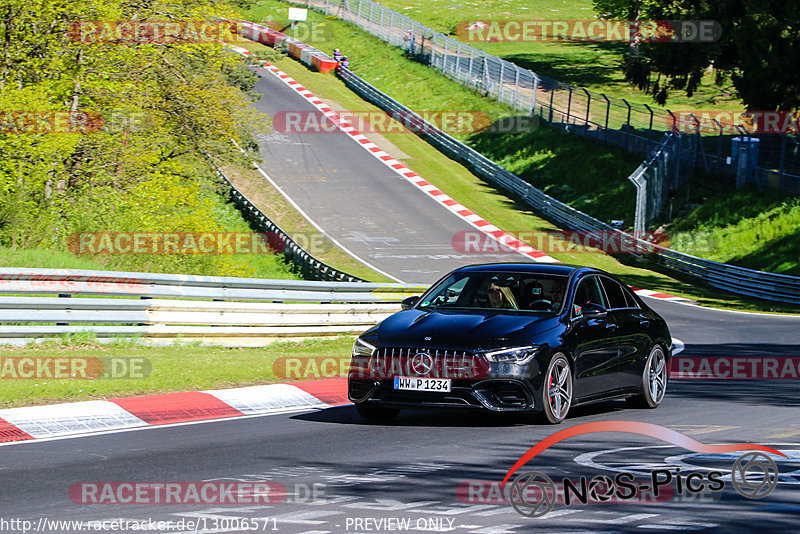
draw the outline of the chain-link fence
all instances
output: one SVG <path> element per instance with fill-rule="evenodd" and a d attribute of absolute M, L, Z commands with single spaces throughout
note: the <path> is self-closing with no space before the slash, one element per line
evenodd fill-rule
<path fill-rule="evenodd" d="M 401 47 L 420 61 L 441 71 L 449 77 L 519 110 L 534 113 L 554 126 L 636 152 L 648 155 L 658 148 L 665 132 L 673 131 L 682 139 L 674 141 L 677 149 L 670 152 L 670 157 L 676 160 L 671 167 L 675 175 L 673 183 L 677 185 L 698 169 L 715 174 L 736 176 L 737 186 L 750 181 L 761 187 L 775 187 L 791 193 L 800 194 L 800 139 L 797 135 L 779 134 L 751 134 L 742 126 L 715 120 L 702 121 L 690 113 L 676 114 L 667 109 L 653 108 L 646 104 L 629 102 L 622 98 L 613 98 L 540 75 L 435 31 L 401 14 L 370 0 L 306 0 L 306 5 L 354 24 L 392 45 Z M 738 153 L 741 138 L 760 140 L 756 160 L 749 160 L 753 165 L 739 165 Z M 749 151 L 751 159 L 757 153 Z"/>

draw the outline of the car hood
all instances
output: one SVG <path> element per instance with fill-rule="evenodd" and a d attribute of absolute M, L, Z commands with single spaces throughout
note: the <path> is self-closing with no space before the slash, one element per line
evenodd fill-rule
<path fill-rule="evenodd" d="M 450 348 L 468 350 L 485 350 L 535 342 L 532 338 L 538 334 L 551 329 L 559 324 L 558 317 L 548 313 L 512 313 L 487 310 L 444 310 L 426 311 L 410 309 L 392 315 L 376 327 L 365 334 L 364 338 L 372 340 L 381 346 Z"/>

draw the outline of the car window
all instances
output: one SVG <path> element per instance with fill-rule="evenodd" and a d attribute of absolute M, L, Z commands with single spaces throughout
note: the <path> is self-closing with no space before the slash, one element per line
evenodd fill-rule
<path fill-rule="evenodd" d="M 457 273 L 444 280 L 425 295 L 419 307 L 423 309 L 452 308 L 493 309 L 501 309 L 553 313 L 561 309 L 566 285 L 566 277 L 558 275 L 516 272 L 479 272 Z"/>
<path fill-rule="evenodd" d="M 635 308 L 637 309 L 641 307 L 638 302 L 629 288 L 623 286 L 623 295 L 625 296 L 628 308 Z"/>
<path fill-rule="evenodd" d="M 605 307 L 606 303 L 603 293 L 599 284 L 599 279 L 595 275 L 582 280 L 577 287 L 573 303 L 573 312 L 575 316 L 580 316 L 583 305 L 590 303 L 600 304 Z"/>
<path fill-rule="evenodd" d="M 426 306 L 430 305 L 437 306 L 455 306 L 469 280 L 466 276 L 459 278 L 452 276 L 438 286 L 434 292 L 427 296 L 425 301 L 422 302 L 422 306 Z"/>
<path fill-rule="evenodd" d="M 624 291 L 621 285 L 615 281 L 611 279 L 603 277 L 601 280 L 608 302 L 607 308 L 610 309 L 626 308 L 630 307 L 626 299 Z"/>

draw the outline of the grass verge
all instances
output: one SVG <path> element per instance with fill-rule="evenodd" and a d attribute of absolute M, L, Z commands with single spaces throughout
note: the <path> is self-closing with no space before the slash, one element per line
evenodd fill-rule
<path fill-rule="evenodd" d="M 787 197 L 785 193 L 771 190 L 761 191 L 748 187 L 732 193 L 706 200 L 668 228 L 671 238 L 670 247 L 701 257 L 721 262 L 788 275 L 800 276 L 800 197 Z"/>
<path fill-rule="evenodd" d="M 252 348 L 225 348 L 188 344 L 157 347 L 125 342 L 103 345 L 94 343 L 89 335 L 83 340 L 67 338 L 22 348 L 0 347 L 0 358 L 3 362 L 2 387 L 0 391 L 0 407 L 6 408 L 72 401 L 92 400 L 183 391 L 217 389 L 292 381 L 298 379 L 329 378 L 311 370 L 310 374 L 295 376 L 277 376 L 272 365 L 279 358 L 289 356 L 303 359 L 314 357 L 334 358 L 338 362 L 343 358 L 348 359 L 354 337 L 349 336 L 292 342 L 278 342 L 266 347 Z M 8 358 L 35 358 L 99 358 L 107 362 L 115 360 L 119 368 L 125 362 L 137 361 L 140 369 L 152 369 L 148 376 L 141 378 L 52 379 L 9 379 Z M 300 370 L 308 369 L 301 365 Z M 281 368 L 276 366 L 279 375 Z"/>

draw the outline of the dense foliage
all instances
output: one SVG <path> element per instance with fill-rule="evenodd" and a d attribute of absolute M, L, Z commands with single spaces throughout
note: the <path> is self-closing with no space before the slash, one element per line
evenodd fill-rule
<path fill-rule="evenodd" d="M 721 37 L 713 42 L 660 43 L 656 42 L 644 42 L 630 48 L 626 58 L 626 75 L 637 85 L 652 92 L 657 102 L 664 105 L 671 90 L 684 90 L 690 96 L 698 87 L 704 75 L 713 75 L 720 84 L 729 77 L 748 109 L 757 111 L 794 110 L 800 107 L 800 71 L 797 67 L 797 59 L 800 55 L 800 40 L 797 33 L 800 28 L 800 2 L 785 0 L 594 0 L 595 10 L 601 17 L 634 20 L 711 20 L 720 23 Z"/>
<path fill-rule="evenodd" d="M 0 246 L 65 250 L 71 235 L 80 232 L 184 232 L 245 231 L 249 230 L 225 199 L 204 154 L 223 155 L 232 153 L 231 140 L 247 141 L 248 125 L 258 121 L 248 104 L 255 77 L 220 43 L 225 34 L 192 34 L 189 24 L 170 37 L 143 30 L 138 34 L 126 33 L 121 22 L 136 21 L 144 28 L 160 28 L 154 21 L 205 21 L 218 30 L 222 25 L 212 22 L 228 14 L 228 5 L 214 0 L 180 0 L 175 2 L 156 0 L 1 0 L 0 11 Z M 187 272 L 254 275 L 253 259 L 224 256 L 144 256 L 127 258 L 113 257 L 99 258 L 109 266 Z"/>

